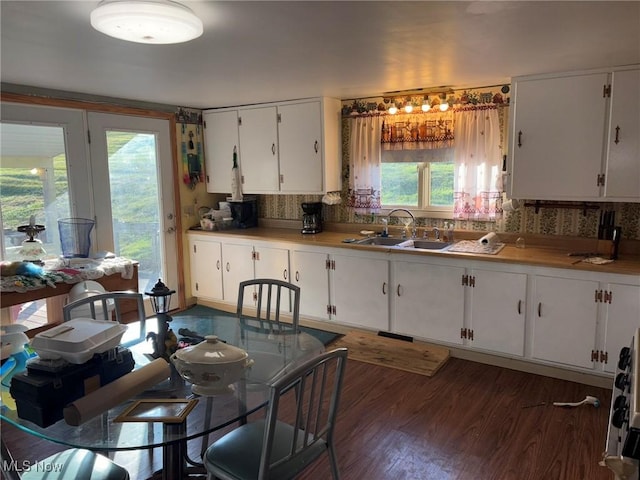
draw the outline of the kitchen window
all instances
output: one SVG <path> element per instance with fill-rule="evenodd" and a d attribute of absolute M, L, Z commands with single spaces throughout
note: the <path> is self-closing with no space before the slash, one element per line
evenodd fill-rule
<path fill-rule="evenodd" d="M 383 208 L 404 207 L 424 212 L 443 213 L 451 214 L 453 210 L 454 174 L 454 148 L 442 148 L 441 149 L 387 150 L 383 151 L 381 157 L 381 202 Z"/>

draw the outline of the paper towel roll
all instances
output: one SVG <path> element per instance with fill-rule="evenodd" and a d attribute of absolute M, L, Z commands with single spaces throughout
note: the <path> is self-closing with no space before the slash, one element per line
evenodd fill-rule
<path fill-rule="evenodd" d="M 94 391 L 75 401 L 63 409 L 64 418 L 67 424 L 77 426 L 146 390 L 162 381 L 170 376 L 170 365 L 163 359 L 158 359 Z"/>
<path fill-rule="evenodd" d="M 492 245 L 498 242 L 499 240 L 498 236 L 493 232 L 491 232 L 486 235 L 482 237 L 478 240 L 478 242 L 484 245 Z"/>

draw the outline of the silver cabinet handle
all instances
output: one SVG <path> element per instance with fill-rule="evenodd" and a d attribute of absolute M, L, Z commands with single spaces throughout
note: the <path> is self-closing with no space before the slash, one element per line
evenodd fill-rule
<path fill-rule="evenodd" d="M 216 265 L 217 270 L 220 270 L 221 264 L 220 260 L 217 260 Z"/>
<path fill-rule="evenodd" d="M 398 297 L 401 296 L 401 286 L 402 285 L 398 284 L 397 289 L 397 295 Z"/>
<path fill-rule="evenodd" d="M 272 143 L 272 149 L 271 147 L 272 153 L 274 156 L 276 152 L 275 143 Z"/>
<path fill-rule="evenodd" d="M 539 302 L 538 307 L 538 317 L 541 317 L 541 302 Z"/>
<path fill-rule="evenodd" d="M 314 149 L 315 153 L 318 153 L 319 149 L 319 144 L 317 140 L 314 143 Z"/>
<path fill-rule="evenodd" d="M 386 295 L 386 288 L 387 284 L 388 283 L 384 282 L 383 281 L 382 290 L 383 295 Z"/>
<path fill-rule="evenodd" d="M 295 277 L 296 282 L 299 282 L 299 277 L 300 279 L 299 272 L 300 271 L 296 271 L 295 276 Z"/>
<path fill-rule="evenodd" d="M 522 131 L 519 131 L 518 134 L 518 147 L 521 147 L 522 145 Z"/>
<path fill-rule="evenodd" d="M 228 261 L 226 264 L 226 271 L 229 272 L 230 270 L 230 265 Z"/>
<path fill-rule="evenodd" d="M 287 280 L 288 273 L 286 268 L 285 270 L 284 268 L 283 274 L 284 280 Z"/>
<path fill-rule="evenodd" d="M 518 300 L 517 311 L 519 315 L 521 314 L 521 310 L 522 300 Z"/>

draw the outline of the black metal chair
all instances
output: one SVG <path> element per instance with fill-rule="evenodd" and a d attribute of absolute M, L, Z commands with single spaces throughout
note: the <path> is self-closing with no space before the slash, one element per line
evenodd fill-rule
<path fill-rule="evenodd" d="M 339 348 L 310 359 L 291 372 L 275 380 L 270 387 L 269 402 L 265 418 L 250 422 L 231 431 L 209 446 L 202 458 L 210 479 L 235 480 L 277 480 L 292 479 L 324 454 L 328 453 L 333 479 L 338 480 L 340 476 L 333 440 L 333 435 L 347 356 L 347 348 Z"/>

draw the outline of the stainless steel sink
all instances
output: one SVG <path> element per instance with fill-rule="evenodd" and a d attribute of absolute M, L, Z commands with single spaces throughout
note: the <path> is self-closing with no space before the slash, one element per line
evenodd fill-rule
<path fill-rule="evenodd" d="M 426 240 L 420 240 L 416 239 L 410 244 L 405 245 L 404 248 L 410 248 L 430 250 L 442 250 L 450 246 L 452 244 L 449 242 L 436 241 Z"/>
<path fill-rule="evenodd" d="M 367 237 L 354 243 L 361 245 L 388 246 L 395 246 L 404 242 L 407 242 L 407 239 L 391 237 Z"/>

